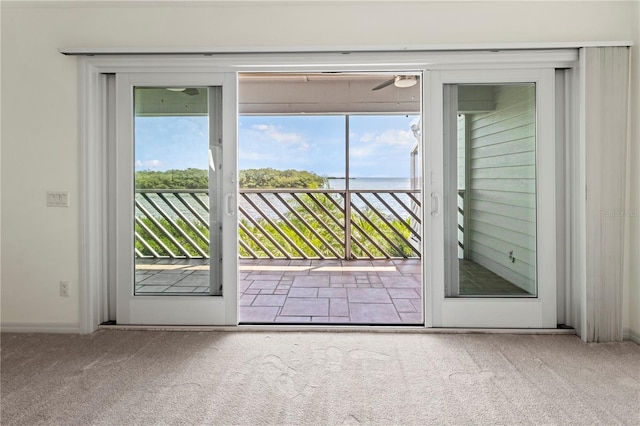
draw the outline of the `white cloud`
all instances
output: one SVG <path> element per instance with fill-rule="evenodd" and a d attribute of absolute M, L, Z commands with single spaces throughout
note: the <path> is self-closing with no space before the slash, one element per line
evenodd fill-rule
<path fill-rule="evenodd" d="M 310 147 L 310 145 L 306 142 L 302 141 L 298 146 L 298 150 L 303 151 L 308 151 Z"/>
<path fill-rule="evenodd" d="M 361 136 L 358 140 L 359 144 L 351 147 L 350 152 L 351 158 L 358 159 L 363 159 L 369 157 L 375 157 L 382 158 L 389 153 L 390 148 L 402 149 L 403 147 L 407 147 L 407 152 L 414 145 L 416 141 L 412 131 L 401 130 L 397 129 L 390 129 L 380 133 L 367 133 Z"/>
<path fill-rule="evenodd" d="M 156 170 L 164 166 L 164 163 L 160 160 L 155 159 L 153 160 L 144 160 L 146 161 L 137 160 L 135 163 L 136 168 L 142 169 L 145 170 Z"/>
<path fill-rule="evenodd" d="M 298 144 L 305 143 L 304 138 L 300 135 L 296 133 L 289 133 L 283 132 L 277 129 L 276 126 L 268 124 L 256 124 L 251 126 L 252 129 L 262 132 L 266 136 L 270 139 L 279 143 L 292 144 Z"/>
<path fill-rule="evenodd" d="M 366 145 L 368 146 L 357 147 L 351 148 L 349 152 L 351 158 L 364 158 L 369 157 L 373 154 L 377 152 L 376 146 L 372 145 Z"/>
<path fill-rule="evenodd" d="M 358 142 L 375 145 L 407 146 L 411 145 L 416 142 L 412 131 L 408 130 L 390 129 L 378 134 L 372 132 L 363 134 L 358 140 Z"/>
<path fill-rule="evenodd" d="M 366 133 L 359 138 L 359 141 L 364 143 L 368 143 L 372 141 L 373 141 L 376 136 L 376 134 L 371 132 L 370 133 Z"/>
<path fill-rule="evenodd" d="M 269 161 L 278 159 L 278 157 L 273 155 L 265 154 L 267 153 L 254 151 L 240 149 L 238 152 L 238 156 L 240 160 L 251 160 L 255 161 L 256 160 Z"/>

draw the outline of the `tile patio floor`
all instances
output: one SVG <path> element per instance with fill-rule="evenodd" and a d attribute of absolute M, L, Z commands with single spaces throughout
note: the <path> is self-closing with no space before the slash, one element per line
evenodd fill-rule
<path fill-rule="evenodd" d="M 421 260 L 385 260 L 367 261 L 313 260 L 265 260 L 240 260 L 239 303 L 239 322 L 247 324 L 296 323 L 369 324 L 422 324 L 421 273 Z M 136 294 L 208 293 L 208 260 L 136 260 Z"/>
<path fill-rule="evenodd" d="M 398 260 L 356 261 L 324 260 L 289 261 L 279 260 L 240 261 L 239 316 L 241 323 L 292 323 L 373 324 L 422 324 L 421 273 L 420 260 Z"/>
<path fill-rule="evenodd" d="M 422 310 L 421 261 L 417 259 L 369 260 L 346 261 L 334 260 L 241 260 L 239 262 L 239 322 L 246 324 L 298 323 L 329 324 L 419 324 L 423 323 Z M 136 294 L 196 294 L 209 292 L 209 270 L 208 260 L 136 260 Z M 467 260 L 460 260 L 460 295 L 520 295 L 526 292 L 477 264 Z"/>

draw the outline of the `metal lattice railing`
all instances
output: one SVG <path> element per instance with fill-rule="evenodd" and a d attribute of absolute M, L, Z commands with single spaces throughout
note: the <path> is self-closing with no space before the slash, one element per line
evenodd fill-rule
<path fill-rule="evenodd" d="M 241 258 L 300 259 L 372 259 L 421 257 L 421 207 L 420 192 L 416 190 L 380 190 L 280 189 L 270 190 L 240 189 L 239 194 L 238 217 L 239 253 Z M 208 258 L 209 222 L 209 199 L 207 190 L 137 190 L 135 224 L 136 256 L 140 258 Z"/>
<path fill-rule="evenodd" d="M 135 253 L 138 258 L 209 258 L 209 204 L 208 191 L 204 190 L 136 190 L 135 203 Z"/>

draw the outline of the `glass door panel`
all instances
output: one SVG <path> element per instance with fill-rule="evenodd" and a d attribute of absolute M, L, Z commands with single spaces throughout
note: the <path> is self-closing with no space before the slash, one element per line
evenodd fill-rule
<path fill-rule="evenodd" d="M 118 324 L 237 325 L 237 217 L 235 208 L 237 191 L 236 130 L 237 105 L 235 93 L 235 74 L 209 73 L 122 73 L 116 75 L 117 119 L 116 176 L 116 283 L 116 320 Z"/>
<path fill-rule="evenodd" d="M 445 221 L 449 246 L 456 249 L 448 252 L 450 263 L 447 297 L 535 297 L 537 293 L 536 262 L 536 117 L 535 83 L 518 84 L 448 85 L 444 89 L 457 94 L 455 136 L 449 139 L 450 149 L 446 150 L 448 170 L 444 174 L 453 177 L 445 193 Z"/>
<path fill-rule="evenodd" d="M 215 261 L 212 269 L 210 259 L 216 256 L 218 238 L 210 233 L 219 221 L 218 198 L 218 173 L 215 163 L 220 161 L 218 149 L 210 144 L 209 91 L 219 91 L 221 88 L 193 87 L 135 87 L 134 92 L 135 114 L 134 122 L 135 212 L 135 295 L 207 295 L 220 293 L 220 269 Z"/>
<path fill-rule="evenodd" d="M 546 328 L 556 326 L 556 241 L 555 208 L 554 71 L 550 69 L 513 70 L 436 71 L 431 75 L 430 126 L 431 158 L 427 159 L 431 168 L 431 235 L 433 272 L 429 286 L 432 297 L 431 321 L 433 326 Z"/>

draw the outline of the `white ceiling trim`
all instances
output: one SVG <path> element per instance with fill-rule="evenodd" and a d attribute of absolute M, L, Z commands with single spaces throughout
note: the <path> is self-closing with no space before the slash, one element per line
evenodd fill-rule
<path fill-rule="evenodd" d="M 569 49 L 588 47 L 633 46 L 633 41 L 586 41 L 584 42 L 545 42 L 511 43 L 459 44 L 400 45 L 392 45 L 320 46 L 239 46 L 231 47 L 227 46 L 201 47 L 78 47 L 59 48 L 59 52 L 65 55 L 89 56 L 98 55 L 203 55 L 236 54 L 285 53 L 339 53 L 344 54 L 362 52 L 360 53 L 381 52 L 441 52 L 515 50 Z"/>
<path fill-rule="evenodd" d="M 99 67 L 103 73 L 126 72 L 153 72 L 155 68 L 160 72 L 179 72 L 187 67 L 196 72 L 276 72 L 281 71 L 290 73 L 331 72 L 384 72 L 403 73 L 420 72 L 425 70 L 469 68 L 573 68 L 578 61 L 578 49 L 564 49 L 532 50 L 516 50 L 432 51 L 351 52 L 347 55 L 342 52 L 271 53 L 221 54 L 146 54 L 142 55 L 128 54 L 119 54 L 81 55 L 80 58 L 93 66 Z"/>

